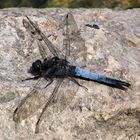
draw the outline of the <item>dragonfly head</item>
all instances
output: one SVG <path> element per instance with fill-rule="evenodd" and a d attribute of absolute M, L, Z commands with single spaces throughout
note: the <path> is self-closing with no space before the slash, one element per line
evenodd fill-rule
<path fill-rule="evenodd" d="M 28 71 L 29 73 L 35 76 L 37 76 L 41 75 L 42 69 L 42 65 L 43 65 L 41 61 L 42 60 L 36 60 L 36 61 L 32 63 L 32 65 Z"/>

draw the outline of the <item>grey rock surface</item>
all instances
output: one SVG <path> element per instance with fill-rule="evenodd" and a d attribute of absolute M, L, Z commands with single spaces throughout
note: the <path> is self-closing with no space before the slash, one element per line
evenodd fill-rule
<path fill-rule="evenodd" d="M 48 38 L 59 48 L 62 44 L 63 36 L 62 31 L 59 27 L 62 22 L 62 17 L 70 10 L 66 9 L 21 9 L 6 9 L 0 10 L 0 92 L 0 140 L 50 140 L 54 139 L 59 140 L 126 140 L 140 140 L 140 9 L 135 9 L 124 11 L 114 11 L 107 9 L 76 9 L 71 11 L 76 21 L 82 37 L 85 41 L 85 46 L 87 50 L 87 58 L 86 69 L 128 81 L 133 85 L 126 91 L 124 91 L 105 86 L 97 83 L 79 80 L 80 83 L 85 85 L 88 89 L 87 91 L 80 87 L 76 93 L 75 96 L 68 106 L 60 113 L 51 112 L 53 107 L 47 112 L 40 126 L 40 133 L 36 134 L 34 132 L 37 119 L 43 106 L 34 113 L 30 115 L 27 119 L 23 120 L 19 123 L 13 122 L 13 115 L 14 111 L 21 101 L 32 90 L 35 81 L 22 82 L 21 80 L 30 76 L 27 72 L 27 70 L 35 59 L 39 59 L 40 57 L 37 45 L 32 39 L 23 26 L 22 21 L 26 15 L 36 22 L 43 32 L 47 35 L 52 35 Z M 41 99 L 45 101 L 46 96 L 50 95 L 52 89 L 56 85 L 52 84 Z M 91 24 L 95 23 L 101 28 L 96 30 L 85 26 L 86 23 Z M 40 98 L 34 98 L 33 102 L 39 102 Z M 65 93 L 67 87 L 65 87 L 64 92 Z"/>

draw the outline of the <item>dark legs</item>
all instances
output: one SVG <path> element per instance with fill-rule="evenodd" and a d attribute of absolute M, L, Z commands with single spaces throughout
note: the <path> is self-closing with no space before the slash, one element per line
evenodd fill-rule
<path fill-rule="evenodd" d="M 40 78 L 40 76 L 34 76 L 36 77 L 31 77 L 24 79 L 21 80 L 23 81 L 32 80 L 36 80 Z"/>
<path fill-rule="evenodd" d="M 85 86 L 81 85 L 77 80 L 72 77 L 69 77 L 69 79 L 79 86 L 84 88 L 84 89 L 88 90 Z"/>
<path fill-rule="evenodd" d="M 39 79 L 41 77 L 39 76 L 34 76 L 36 77 L 31 77 L 24 79 L 22 79 L 22 81 L 35 80 Z M 45 88 L 49 86 L 53 81 L 53 79 L 49 78 L 45 79 L 50 82 L 45 86 Z"/>
<path fill-rule="evenodd" d="M 53 79 L 49 78 L 49 82 L 45 87 L 45 88 L 49 86 L 53 81 Z M 48 80 L 48 79 L 47 78 L 47 80 Z"/>

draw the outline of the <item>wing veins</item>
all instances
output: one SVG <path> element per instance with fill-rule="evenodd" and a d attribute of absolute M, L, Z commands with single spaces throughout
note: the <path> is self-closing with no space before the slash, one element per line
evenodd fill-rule
<path fill-rule="evenodd" d="M 29 21 L 30 25 L 35 29 L 35 31 L 41 38 L 37 40 L 41 41 L 41 39 L 44 41 L 50 51 L 53 55 L 58 57 L 60 54 L 59 55 L 60 51 L 60 50 L 54 46 L 51 42 L 51 41 L 48 40 L 48 39 L 42 31 L 41 33 L 41 29 L 40 31 L 39 27 L 35 26 L 37 25 L 33 23 L 29 18 L 29 17 L 26 16 L 26 17 Z"/>
<path fill-rule="evenodd" d="M 39 126 L 42 120 L 42 117 L 48 106 L 52 103 L 57 92 L 59 87 L 60 87 L 63 81 L 63 79 L 58 79 L 57 83 L 54 89 L 47 102 L 42 110 L 41 114 L 40 115 L 36 124 L 35 134 L 36 133 L 40 132 L 39 131 Z"/>
<path fill-rule="evenodd" d="M 22 112 L 22 107 L 28 98 L 33 94 L 37 93 L 38 91 L 36 88 L 37 84 L 39 83 L 41 79 L 39 79 L 36 83 L 33 88 L 30 92 L 21 102 L 15 110 L 13 116 L 13 120 L 16 122 L 20 122 L 21 120 L 22 119 L 17 117 L 19 116 L 16 114 L 20 113 L 21 110 Z"/>

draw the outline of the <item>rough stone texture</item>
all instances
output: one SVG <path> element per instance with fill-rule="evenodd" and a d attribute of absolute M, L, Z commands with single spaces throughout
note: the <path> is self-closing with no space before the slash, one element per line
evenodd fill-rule
<path fill-rule="evenodd" d="M 41 111 L 41 108 L 34 113 L 29 117 L 18 124 L 13 121 L 13 112 L 20 102 L 29 92 L 32 88 L 35 82 L 33 81 L 23 82 L 20 80 L 28 76 L 27 70 L 33 61 L 40 57 L 36 44 L 31 42 L 31 38 L 21 23 L 26 14 L 34 21 L 37 22 L 46 35 L 53 34 L 49 39 L 58 47 L 62 45 L 62 37 L 58 27 L 61 17 L 65 15 L 69 10 L 67 9 L 21 9 L 4 9 L 0 11 L 0 92 L 0 140 L 28 140 L 26 139 L 34 140 L 46 140 L 50 139 L 63 140 L 94 140 L 92 139 L 101 140 L 126 140 L 130 139 L 135 140 L 140 140 L 140 9 L 135 9 L 124 11 L 114 11 L 106 9 L 81 9 L 71 10 L 74 16 L 87 48 L 87 62 L 86 69 L 87 69 L 129 81 L 132 85 L 131 88 L 126 91 L 111 88 L 94 82 L 80 81 L 80 82 L 88 87 L 88 92 L 81 88 L 80 87 L 74 98 L 64 111 L 60 114 L 52 113 L 51 120 L 47 119 L 48 113 L 44 118 L 44 120 L 40 127 L 40 134 L 34 134 L 35 124 Z M 101 29 L 96 30 L 84 26 L 88 23 L 97 23 Z M 48 88 L 53 88 L 54 84 Z"/>

